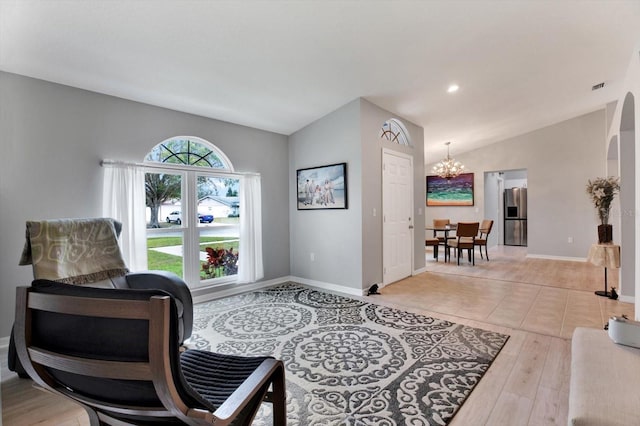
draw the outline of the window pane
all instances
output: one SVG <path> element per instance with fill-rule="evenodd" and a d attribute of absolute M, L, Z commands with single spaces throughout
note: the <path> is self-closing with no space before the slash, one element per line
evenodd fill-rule
<path fill-rule="evenodd" d="M 160 173 L 146 173 L 145 178 L 147 238 L 148 269 L 170 271 L 183 278 L 183 220 L 181 212 L 182 182 L 182 176 L 178 174 Z"/>
<path fill-rule="evenodd" d="M 220 157 L 211 149 L 202 143 L 190 139 L 182 138 L 173 138 L 156 146 L 147 156 L 145 160 L 149 161 L 174 164 L 213 168 L 222 168 L 227 169 L 228 167 Z"/>
<path fill-rule="evenodd" d="M 197 188 L 199 227 L 200 273 L 200 280 L 206 280 L 220 278 L 237 274 L 239 255 L 239 200 L 238 196 L 239 180 L 235 179 L 206 176 L 197 176 Z"/>
<path fill-rule="evenodd" d="M 380 133 L 380 137 L 399 144 L 404 145 L 411 146 L 411 143 L 407 129 L 401 121 L 392 118 L 385 122 L 382 126 Z"/>
<path fill-rule="evenodd" d="M 181 210 L 181 198 L 182 179 L 181 175 L 164 173 L 146 173 L 145 178 L 145 188 L 147 212 L 147 228 L 161 228 L 175 226 L 181 227 L 183 220 Z"/>
<path fill-rule="evenodd" d="M 160 270 L 172 272 L 183 278 L 183 239 L 181 230 L 174 233 L 166 233 L 148 236 L 147 241 L 148 269 L 153 270 Z"/>

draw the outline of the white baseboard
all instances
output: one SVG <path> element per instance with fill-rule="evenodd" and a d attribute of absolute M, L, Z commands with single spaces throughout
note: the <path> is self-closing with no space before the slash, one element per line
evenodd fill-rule
<path fill-rule="evenodd" d="M 346 294 L 356 296 L 362 296 L 366 295 L 366 289 L 358 289 L 335 284 L 312 280 L 307 279 L 293 276 L 289 276 L 288 280 L 311 286 L 316 287 L 327 290 Z"/>
<path fill-rule="evenodd" d="M 286 276 L 270 280 L 244 284 L 235 284 L 228 286 L 221 290 L 216 290 L 215 287 L 205 290 L 200 290 L 198 295 L 193 297 L 194 303 L 201 303 L 234 295 L 258 290 L 291 281 L 310 286 L 335 292 L 358 296 L 362 296 L 366 294 L 366 290 L 352 288 L 336 284 L 329 283 L 292 276 Z"/>
<path fill-rule="evenodd" d="M 421 268 L 417 270 L 414 270 L 412 274 L 414 276 L 422 273 L 427 271 L 426 265 L 425 267 Z"/>
<path fill-rule="evenodd" d="M 536 258 L 541 259 L 556 260 L 571 261 L 582 262 L 586 262 L 587 260 L 586 258 L 578 257 L 555 256 L 550 255 L 528 254 L 525 256 L 528 258 Z"/>
<path fill-rule="evenodd" d="M 635 304 L 635 297 L 631 296 L 624 296 L 620 295 L 618 300 L 622 301 L 623 302 Z"/>
<path fill-rule="evenodd" d="M 200 303 L 248 292 L 257 290 L 286 282 L 290 280 L 288 276 L 270 280 L 251 283 L 239 284 L 234 284 L 221 290 L 216 291 L 214 286 L 213 288 L 201 292 L 203 293 L 193 297 L 193 303 Z"/>

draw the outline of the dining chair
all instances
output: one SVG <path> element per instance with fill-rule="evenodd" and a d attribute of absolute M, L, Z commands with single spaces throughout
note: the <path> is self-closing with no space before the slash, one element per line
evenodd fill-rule
<path fill-rule="evenodd" d="M 434 230 L 433 233 L 433 237 L 438 239 L 440 243 L 440 244 L 444 244 L 447 237 L 447 234 L 443 231 L 437 229 L 442 229 L 446 227 L 448 225 L 450 225 L 450 219 L 433 219 L 433 226 Z"/>
<path fill-rule="evenodd" d="M 488 249 L 487 244 L 488 236 L 491 232 L 494 221 L 485 219 L 480 225 L 479 230 L 479 236 L 475 240 L 475 245 L 479 247 L 481 258 L 483 258 L 482 249 L 483 245 L 485 248 L 485 252 L 487 260 L 489 262 Z"/>
<path fill-rule="evenodd" d="M 457 264 L 460 265 L 460 258 L 463 250 L 467 250 L 468 252 L 469 261 L 475 266 L 475 258 L 474 253 L 475 241 L 479 228 L 479 222 L 460 222 L 457 224 L 456 235 L 455 239 L 450 239 L 447 243 L 447 254 L 450 259 L 450 249 L 455 248 L 457 252 Z"/>
<path fill-rule="evenodd" d="M 437 262 L 438 256 L 438 250 L 440 242 L 438 238 L 426 238 L 425 241 L 425 246 L 428 247 L 430 246 L 433 247 L 433 256 L 436 260 Z"/>

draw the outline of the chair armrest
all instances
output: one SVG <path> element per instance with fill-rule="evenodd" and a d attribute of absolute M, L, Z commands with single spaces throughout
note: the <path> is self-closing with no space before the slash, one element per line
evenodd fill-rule
<path fill-rule="evenodd" d="M 266 359 L 262 363 L 232 394 L 213 414 L 220 419 L 233 419 L 244 409 L 247 404 L 251 403 L 255 396 L 264 389 L 265 385 L 268 386 L 269 382 L 273 383 L 272 401 L 274 405 L 274 412 L 277 404 L 285 405 L 285 373 L 283 361 L 274 359 Z M 282 424 L 274 420 L 275 425 Z"/>
<path fill-rule="evenodd" d="M 153 271 L 145 271 L 128 273 L 126 276 L 127 283 L 131 289 L 159 289 L 165 291 L 177 299 L 182 305 L 183 311 L 182 316 L 184 329 L 183 332 L 183 339 L 187 339 L 192 334 L 193 320 L 193 302 L 191 292 L 187 285 L 181 278 L 174 274 L 166 271 L 155 270 Z"/>

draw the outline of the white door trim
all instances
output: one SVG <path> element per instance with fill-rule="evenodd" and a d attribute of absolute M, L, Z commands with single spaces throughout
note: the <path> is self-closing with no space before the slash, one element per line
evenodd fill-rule
<path fill-rule="evenodd" d="M 383 227 L 382 231 L 383 243 L 383 251 L 382 249 L 383 260 L 382 264 L 383 268 L 382 275 L 383 279 L 382 286 L 397 281 L 397 279 L 389 280 L 386 271 L 387 263 L 389 259 L 385 259 L 385 240 L 387 237 L 387 225 L 385 219 L 387 215 L 385 199 L 389 196 L 385 192 L 385 161 L 388 156 L 393 156 L 408 160 L 410 169 L 408 182 L 409 188 L 409 202 L 407 208 L 409 235 L 407 251 L 409 254 L 409 266 L 406 277 L 411 276 L 414 270 L 414 245 L 415 237 L 414 202 L 414 176 L 413 157 L 407 154 L 389 149 L 383 147 L 382 154 L 382 205 L 383 209 L 382 214 Z"/>

